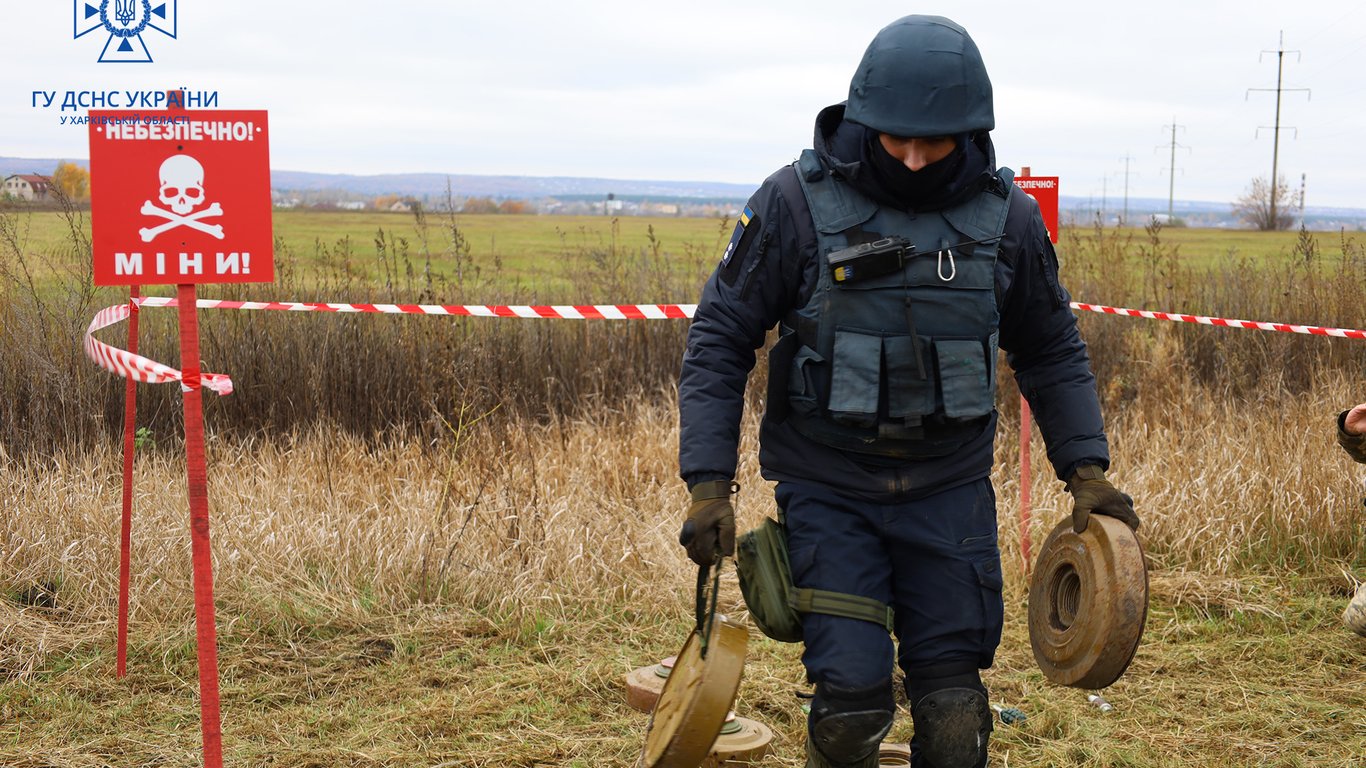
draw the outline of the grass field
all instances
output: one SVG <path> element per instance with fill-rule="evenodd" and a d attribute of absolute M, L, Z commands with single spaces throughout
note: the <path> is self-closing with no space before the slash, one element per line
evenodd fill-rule
<path fill-rule="evenodd" d="M 1242 258 L 1248 258 L 1275 261 L 1291 258 L 1302 245 L 1298 242 L 1302 236 L 1298 231 L 1267 232 L 1233 229 L 1201 229 L 1177 227 L 1163 227 L 1160 238 L 1168 245 L 1176 249 L 1185 264 L 1193 268 L 1215 267 Z M 1304 232 L 1318 251 L 1328 256 L 1340 254 L 1344 242 L 1362 236 L 1359 232 L 1318 232 Z M 1105 228 L 1105 236 L 1122 240 L 1131 239 L 1136 246 L 1148 238 L 1143 227 L 1124 228 Z M 1063 229 L 1063 238 L 1096 234 L 1095 228 L 1076 227 Z M 1067 239 L 1059 247 L 1061 256 L 1066 257 Z"/>
<path fill-rule="evenodd" d="M 260 317 L 204 312 L 206 359 L 235 376 L 240 391 L 206 406 L 226 764 L 287 768 L 633 766 L 648 719 L 625 705 L 624 676 L 675 652 L 689 629 L 694 572 L 675 540 L 686 494 L 676 475 L 675 374 L 683 325 L 556 325 L 535 321 L 431 322 L 406 318 Z M 1086 704 L 1085 692 L 1046 683 L 1029 652 L 1019 516 L 1018 393 L 1002 378 L 996 480 L 1008 623 L 996 665 L 984 675 L 995 703 L 1024 710 L 1028 721 L 995 725 L 993 766 L 1194 766 L 1366 768 L 1366 639 L 1347 632 L 1340 619 L 1355 577 L 1366 575 L 1365 467 L 1353 464 L 1332 441 L 1332 416 L 1366 396 L 1362 342 L 1088 315 L 1081 318 L 1105 404 L 1115 483 L 1136 498 L 1153 595 L 1144 640 L 1129 672 L 1104 694 L 1116 709 L 1106 714 Z M 80 240 L 55 213 L 0 220 L 0 657 L 0 767 L 199 766 L 199 717 L 185 490 L 173 386 L 140 386 L 140 423 L 150 428 L 134 481 L 132 627 L 128 678 L 114 679 L 122 385 L 87 362 L 76 343 L 94 311 L 121 296 L 82 285 Z M 561 301 L 692 302 L 733 221 L 485 216 L 418 224 L 407 215 L 281 212 L 276 223 L 284 274 L 278 284 L 239 292 L 256 298 L 524 303 L 533 296 Z M 1366 260 L 1354 240 L 1324 234 L 1310 255 L 1296 235 L 1165 230 L 1066 230 L 1059 251 L 1076 300 L 1362 328 Z M 765 766 L 802 766 L 801 651 L 753 634 L 736 713 L 768 724 L 777 736 Z M 1036 547 L 1070 506 L 1035 434 L 1030 535 Z M 771 512 L 772 497 L 755 461 L 758 410 L 749 409 L 742 429 L 740 528 Z M 143 350 L 174 363 L 174 314 L 143 313 Z M 744 618 L 737 586 L 728 575 L 721 609 Z M 420 270 L 429 257 L 443 280 L 424 286 Z M 909 738 L 910 716 L 901 710 L 892 738 Z"/>
<path fill-rule="evenodd" d="M 419 265 L 429 256 L 436 273 L 450 280 L 461 266 L 477 267 L 507 283 L 522 282 L 539 291 L 560 281 L 556 261 L 568 255 L 589 252 L 610 254 L 630 250 L 667 251 L 699 263 L 710 262 L 723 249 L 735 220 L 673 217 L 623 217 L 498 215 L 433 215 L 421 220 L 410 213 L 279 210 L 273 216 L 277 263 L 294 270 L 305 282 L 315 282 L 322 276 L 345 272 L 360 281 L 383 280 L 385 268 L 376 247 L 381 241 L 388 260 Z M 56 211 L 13 214 L 11 229 L 18 249 L 33 255 L 32 264 L 42 281 L 57 279 L 73 266 L 69 221 Z M 77 226 L 89 237 L 89 217 L 84 213 Z"/>
<path fill-rule="evenodd" d="M 463 247 L 474 262 L 491 270 L 496 263 L 506 279 L 534 282 L 550 272 L 543 261 L 586 250 L 655 249 L 703 264 L 712 262 L 724 247 L 735 221 L 722 218 L 498 215 L 457 215 L 429 214 L 423 223 L 410 213 L 279 210 L 273 215 L 278 259 L 292 260 L 303 273 L 336 267 L 339 252 L 350 250 L 358 278 L 377 278 L 381 269 L 375 255 L 375 242 L 383 237 L 387 248 L 405 248 L 410 259 L 417 263 L 425 252 L 437 256 Z M 1295 252 L 1300 233 L 1175 228 L 1162 229 L 1162 240 L 1177 251 L 1188 268 L 1207 268 L 1236 258 L 1285 259 Z M 69 225 L 58 212 L 16 214 L 17 236 L 36 255 L 69 245 Z M 1341 253 L 1343 241 L 1356 233 L 1310 232 L 1309 236 L 1324 255 Z M 1106 238 L 1139 245 L 1146 237 L 1143 227 L 1101 230 Z M 1070 240 L 1095 233 L 1090 227 L 1065 228 L 1059 254 L 1066 260 Z M 451 259 L 436 258 L 435 267 L 450 277 Z M 451 237 L 452 223 L 458 231 L 458 244 Z M 89 233 L 88 216 L 80 225 Z"/>

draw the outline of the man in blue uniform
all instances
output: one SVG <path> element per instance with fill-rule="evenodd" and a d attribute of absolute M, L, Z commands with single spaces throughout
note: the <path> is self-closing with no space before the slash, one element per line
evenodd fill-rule
<path fill-rule="evenodd" d="M 749 201 L 720 263 L 703 290 L 688 338 L 680 384 L 680 469 L 692 497 L 679 540 L 699 565 L 734 552 L 733 484 L 746 379 L 770 328 L 781 326 L 769 359 L 769 389 L 760 437 L 760 463 L 783 513 L 794 586 L 872 599 L 893 607 L 895 644 L 882 623 L 818 612 L 802 614 L 803 663 L 816 689 L 808 725 L 808 766 L 876 766 L 878 745 L 893 723 L 892 662 L 901 665 L 914 724 L 913 765 L 933 768 L 985 766 L 992 719 L 979 669 L 990 667 L 1002 630 L 1002 584 L 992 471 L 997 350 L 1002 349 L 1040 424 L 1056 474 L 1074 495 L 1073 526 L 1084 531 L 1091 513 L 1112 515 L 1138 527 L 1131 500 L 1105 480 L 1109 456 L 1093 375 L 1037 204 L 1014 188 L 1011 172 L 994 166 L 992 89 L 979 51 L 964 29 L 946 18 L 908 15 L 877 33 L 852 79 L 847 102 L 825 108 L 817 117 L 813 148 L 768 178 Z"/>

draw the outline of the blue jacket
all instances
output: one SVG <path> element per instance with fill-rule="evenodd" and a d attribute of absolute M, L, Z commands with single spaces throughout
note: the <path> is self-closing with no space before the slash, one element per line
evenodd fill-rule
<path fill-rule="evenodd" d="M 689 331 L 680 380 L 680 473 L 687 484 L 734 477 L 746 382 L 770 330 L 811 297 L 821 264 L 813 222 L 792 165 L 772 174 L 746 204 L 746 214 L 722 260 L 706 283 Z M 1018 193 L 1012 197 L 994 279 L 1000 313 L 999 342 L 1040 427 L 1058 478 L 1066 480 L 1083 463 L 1109 468 L 1109 455 L 1093 374 L 1069 304 L 1070 297 L 1059 281 L 1057 258 L 1034 200 Z M 765 479 L 823 485 L 845 494 L 876 500 L 919 498 L 988 476 L 992 467 L 996 413 L 978 436 L 951 455 L 921 460 L 893 459 L 845 452 L 810 440 L 771 414 L 787 410 L 768 407 L 760 429 L 760 465 Z M 866 129 L 842 120 L 843 104 L 825 109 L 817 119 L 815 147 L 826 166 L 878 199 L 876 182 L 860 152 Z M 975 193 L 995 171 L 994 152 L 986 133 L 971 137 L 971 159 L 937 197 L 947 205 Z"/>

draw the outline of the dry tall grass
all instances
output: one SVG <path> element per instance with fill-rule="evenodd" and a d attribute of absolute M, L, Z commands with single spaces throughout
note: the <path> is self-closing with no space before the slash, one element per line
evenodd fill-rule
<path fill-rule="evenodd" d="M 435 448 L 400 434 L 379 445 L 332 430 L 246 440 L 210 439 L 209 466 L 218 597 L 232 614 L 401 610 L 431 602 L 484 605 L 511 611 L 534 611 L 542 600 L 668 601 L 656 575 L 685 569 L 676 537 L 682 486 L 676 475 L 676 418 L 670 396 L 662 395 L 592 419 L 551 418 L 547 423 L 466 420 L 450 424 L 451 440 Z M 1297 571 L 1331 577 L 1366 556 L 1366 519 L 1361 502 L 1363 472 L 1341 454 L 1331 434 L 1333 407 L 1354 390 L 1337 381 L 1288 402 L 1269 400 L 1211 404 L 1192 397 L 1163 418 L 1163 404 L 1139 402 L 1111 420 L 1114 482 L 1134 496 L 1143 521 L 1141 535 L 1154 570 L 1197 571 L 1215 578 Z M 106 621 L 114 599 L 120 483 L 118 456 L 107 446 L 88 452 L 10 459 L 0 487 L 0 506 L 13 511 L 0 531 L 0 569 L 13 594 L 36 585 L 51 587 L 65 613 L 82 624 Z M 168 451 L 141 454 L 135 480 L 134 616 L 161 622 L 183 611 L 189 595 L 183 463 Z M 1017 424 L 1005 423 L 999 437 L 996 477 L 1003 556 L 1019 578 Z M 1035 547 L 1070 508 L 1070 499 L 1052 473 L 1035 436 L 1031 535 Z M 754 461 L 754 412 L 746 423 L 740 511 L 742 529 L 772 513 L 772 499 Z"/>
<path fill-rule="evenodd" d="M 624 673 L 672 653 L 691 612 L 692 569 L 674 540 L 684 492 L 675 475 L 676 420 L 670 396 L 662 393 L 596 419 L 503 422 L 470 418 L 438 449 L 399 434 L 381 445 L 333 430 L 251 440 L 211 440 L 209 454 L 212 528 L 228 755 L 237 764 L 293 766 L 526 765 L 629 765 L 645 722 L 625 707 L 620 688 Z M 1366 722 L 1351 714 L 1366 705 L 1357 639 L 1336 622 L 1348 590 L 1340 570 L 1363 566 L 1359 470 L 1340 454 L 1324 417 L 1353 387 L 1339 381 L 1288 405 L 1266 400 L 1193 408 L 1200 430 L 1174 419 L 1137 419 L 1157 406 L 1141 401 L 1112 423 L 1116 481 L 1137 498 L 1154 572 L 1149 634 L 1130 674 L 1106 695 L 1127 714 L 1100 723 L 1077 692 L 1046 685 L 1032 664 L 1022 626 L 1025 591 L 1016 521 L 1019 488 L 1013 427 L 1002 429 L 997 477 L 1008 612 L 1007 641 L 987 679 L 996 700 L 1031 713 L 1027 727 L 998 726 L 996 758 L 1057 766 L 1294 765 L 1355 766 L 1351 750 L 1366 750 Z M 194 637 L 183 465 L 168 452 L 147 453 L 139 462 L 134 530 L 131 678 L 119 686 L 112 675 L 119 491 L 118 456 L 104 446 L 84 453 L 13 459 L 0 484 L 0 506 L 15 511 L 0 530 L 0 564 L 10 596 L 0 602 L 0 713 L 0 764 L 24 766 L 195 765 Z M 779 732 L 773 765 L 800 765 L 802 716 L 792 692 L 804 689 L 795 649 L 755 638 L 738 709 Z M 756 418 L 746 418 L 740 513 L 742 529 L 771 513 L 772 499 L 753 462 Z M 1045 467 L 1036 438 L 1033 543 L 1066 513 L 1067 497 Z M 721 609 L 742 615 L 738 591 L 728 575 Z M 137 738 L 112 736 L 108 717 L 114 717 Z M 76 692 L 75 703 L 49 697 L 57 688 Z M 907 717 L 893 736 L 909 737 Z"/>
<path fill-rule="evenodd" d="M 1231 248 L 1218 265 L 1196 269 L 1184 263 L 1179 246 L 1164 240 L 1161 227 L 1153 224 L 1140 236 L 1097 227 L 1091 230 L 1065 230 L 1059 247 L 1063 279 L 1075 298 L 1087 303 L 1261 321 L 1359 329 L 1366 326 L 1366 303 L 1359 300 L 1360 285 L 1366 284 L 1366 246 L 1342 233 L 1331 252 L 1302 237 L 1289 252 L 1244 253 Z M 1366 366 L 1366 344 L 1342 339 L 1311 339 L 1296 334 L 1253 331 L 1215 331 L 1206 326 L 1134 319 L 1117 322 L 1115 318 L 1085 313 L 1079 319 L 1106 404 L 1122 406 L 1137 388 L 1161 387 L 1175 394 L 1194 382 L 1209 390 L 1212 397 L 1283 397 L 1309 389 L 1326 371 L 1358 376 Z"/>

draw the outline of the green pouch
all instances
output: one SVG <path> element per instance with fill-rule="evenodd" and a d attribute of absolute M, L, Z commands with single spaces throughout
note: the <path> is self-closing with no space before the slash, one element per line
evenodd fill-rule
<path fill-rule="evenodd" d="M 784 526 L 777 520 L 766 518 L 760 525 L 738 537 L 735 558 L 740 588 L 752 618 L 764 635 L 781 642 L 800 642 L 803 638 L 801 613 L 820 613 L 870 621 L 892 631 L 892 610 L 885 603 L 861 596 L 822 590 L 793 587 Z"/>
<path fill-rule="evenodd" d="M 737 542 L 735 559 L 740 588 L 752 619 L 765 635 L 781 642 L 800 642 L 803 636 L 801 618 L 792 605 L 791 595 L 793 588 L 784 527 L 773 518 L 766 518 L 759 526 L 743 534 Z"/>

